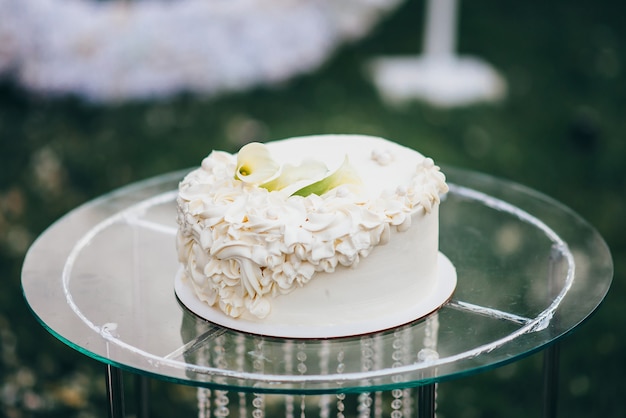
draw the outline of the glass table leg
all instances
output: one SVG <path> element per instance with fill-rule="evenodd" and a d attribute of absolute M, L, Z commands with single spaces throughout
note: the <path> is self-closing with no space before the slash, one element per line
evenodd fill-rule
<path fill-rule="evenodd" d="M 124 410 L 124 402 L 123 379 L 121 370 L 108 364 L 106 366 L 106 388 L 109 405 L 109 418 L 124 418 L 125 413 Z"/>
<path fill-rule="evenodd" d="M 137 410 L 136 415 L 137 418 L 149 418 L 149 380 L 146 376 L 137 374 L 135 377 L 135 391 L 136 393 L 135 398 L 136 406 Z"/>
<path fill-rule="evenodd" d="M 557 414 L 557 408 L 559 380 L 559 344 L 557 343 L 549 347 L 544 351 L 543 358 L 543 418 L 556 418 Z"/>
<path fill-rule="evenodd" d="M 418 388 L 418 418 L 435 418 L 435 407 L 436 383 L 424 385 Z"/>
<path fill-rule="evenodd" d="M 557 414 L 557 410 L 559 363 L 559 343 L 554 343 L 544 350 L 543 355 L 543 418 L 556 418 Z M 564 276 L 563 271 L 564 252 L 566 249 L 561 246 L 556 244 L 552 246 L 549 259 L 548 284 L 548 290 L 550 297 L 554 298 L 558 295 L 559 289 L 562 285 L 560 282 Z M 560 320 L 557 312 L 551 320 L 556 323 Z"/>

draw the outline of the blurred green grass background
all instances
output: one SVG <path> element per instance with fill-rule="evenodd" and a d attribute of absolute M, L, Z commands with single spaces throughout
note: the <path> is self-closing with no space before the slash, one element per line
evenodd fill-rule
<path fill-rule="evenodd" d="M 458 52 L 482 57 L 501 71 L 508 81 L 509 94 L 503 103 L 443 110 L 416 103 L 401 109 L 386 108 L 362 70 L 369 59 L 382 55 L 417 54 L 421 44 L 423 2 L 408 1 L 364 40 L 341 48 L 321 70 L 279 86 L 208 99 L 187 94 L 166 100 L 134 102 L 107 106 L 88 104 L 74 98 L 50 98 L 29 94 L 5 79 L 0 85 L 0 274 L 4 282 L 0 298 L 0 417 L 106 417 L 103 366 L 58 342 L 34 320 L 20 294 L 20 269 L 27 246 L 50 224 L 76 206 L 120 186 L 163 173 L 195 165 L 214 148 L 234 151 L 244 142 L 318 133 L 358 133 L 382 136 L 419 150 L 439 163 L 480 171 L 527 185 L 566 204 L 596 227 L 608 243 L 614 257 L 615 275 L 611 291 L 596 315 L 562 342 L 558 416 L 569 417 L 626 417 L 626 309 L 624 301 L 626 282 L 626 78 L 625 3 L 609 1 L 510 2 L 485 0 L 462 3 Z M 514 364 L 466 378 L 443 383 L 439 388 L 438 417 L 518 417 L 541 416 L 541 355 L 535 355 Z M 153 380 L 152 414 L 156 417 L 195 416 L 195 389 Z M 129 398 L 133 385 L 127 385 Z"/>

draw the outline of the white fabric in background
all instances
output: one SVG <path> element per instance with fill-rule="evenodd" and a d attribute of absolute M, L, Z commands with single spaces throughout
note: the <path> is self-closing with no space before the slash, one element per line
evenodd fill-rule
<path fill-rule="evenodd" d="M 13 78 L 27 89 L 46 94 L 75 94 L 95 102 L 162 97 L 186 91 L 212 96 L 220 93 L 244 90 L 259 85 L 279 83 L 295 75 L 313 71 L 326 61 L 340 43 L 365 35 L 384 13 L 398 5 L 399 0 L 81 0 L 0 0 L 0 74 Z"/>

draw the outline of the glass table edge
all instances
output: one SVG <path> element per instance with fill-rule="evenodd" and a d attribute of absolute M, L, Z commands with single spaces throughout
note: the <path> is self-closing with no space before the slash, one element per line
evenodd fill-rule
<path fill-rule="evenodd" d="M 597 309 L 592 312 L 577 325 L 542 345 L 537 346 L 513 357 L 505 358 L 488 364 L 475 366 L 456 373 L 432 376 L 416 380 L 364 386 L 352 385 L 348 386 L 338 383 L 329 387 L 309 388 L 305 387 L 306 380 L 290 382 L 291 388 L 273 384 L 277 387 L 246 385 L 224 384 L 199 380 L 179 378 L 150 371 L 141 368 L 115 361 L 104 356 L 85 349 L 79 346 L 56 332 L 45 323 L 29 306 L 29 310 L 44 329 L 56 339 L 79 353 L 103 364 L 112 366 L 122 371 L 157 380 L 192 387 L 247 393 L 277 395 L 305 395 L 348 394 L 387 391 L 397 389 L 417 388 L 423 386 L 456 380 L 487 372 L 516 362 L 532 356 L 543 351 L 549 347 L 560 343 L 591 318 L 596 313 Z M 267 379 L 275 382 L 276 379 Z"/>
<path fill-rule="evenodd" d="M 81 347 L 55 331 L 32 309 L 22 287 L 22 292 L 29 308 L 39 323 L 51 334 L 60 341 L 79 352 L 98 361 L 136 374 L 184 385 L 259 393 L 294 394 L 314 394 L 362 392 L 421 386 L 428 384 L 452 380 L 500 367 L 536 353 L 557 342 L 577 329 L 595 313 L 601 304 L 609 290 L 610 286 L 610 280 L 604 294 L 593 309 L 575 325 L 543 344 L 519 354 L 512 358 L 506 358 L 484 365 L 478 365 L 456 373 L 426 378 L 414 381 L 363 387 L 358 386 L 342 387 L 341 383 L 332 388 L 303 389 L 299 388 L 275 388 L 232 385 L 226 385 L 198 380 L 180 378 L 164 375 L 149 371 L 130 365 L 117 362 L 99 354 Z M 189 170 L 180 170 L 144 180 L 124 186 L 85 203 L 72 210 L 53 223 L 49 228 L 69 217 L 75 212 L 97 204 L 103 200 L 118 195 L 123 195 L 130 192 L 134 189 L 139 189 L 151 185 L 156 185 L 182 178 Z M 596 229 L 569 207 L 542 193 L 517 183 L 462 169 L 452 168 L 459 173 L 466 173 L 500 181 L 517 187 L 526 192 L 537 196 L 576 217 L 597 234 Z M 295 380 L 287 383 L 293 385 L 306 383 Z M 606 250 L 610 255 L 610 250 L 605 242 L 601 240 Z M 611 264 L 611 277 L 614 270 Z M 267 379 L 273 381 L 277 379 Z"/>

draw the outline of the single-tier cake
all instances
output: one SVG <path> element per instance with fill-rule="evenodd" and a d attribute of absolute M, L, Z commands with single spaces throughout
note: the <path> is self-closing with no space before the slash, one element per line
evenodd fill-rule
<path fill-rule="evenodd" d="M 177 250 L 181 268 L 179 280 L 203 304 L 225 318 L 225 325 L 237 327 L 237 323 L 278 324 L 290 327 L 342 326 L 367 321 L 382 329 L 415 319 L 416 309 L 426 301 L 430 312 L 445 302 L 452 292 L 449 283 L 443 293 L 437 290 L 443 262 L 448 273 L 453 272 L 447 260 L 438 252 L 438 221 L 440 196 L 447 192 L 445 177 L 431 159 L 415 151 L 381 138 L 356 135 L 321 135 L 246 145 L 235 155 L 215 150 L 202 161 L 201 167 L 188 174 L 179 185 Z"/>

